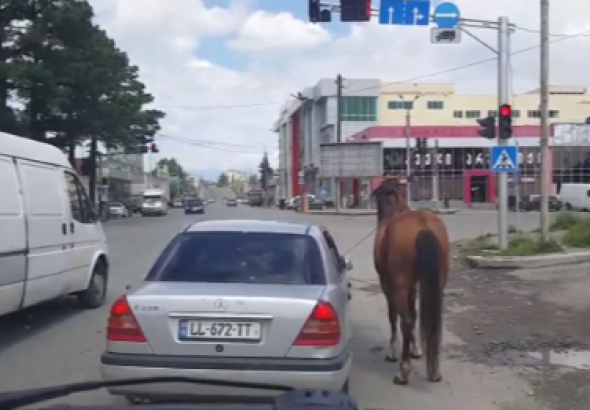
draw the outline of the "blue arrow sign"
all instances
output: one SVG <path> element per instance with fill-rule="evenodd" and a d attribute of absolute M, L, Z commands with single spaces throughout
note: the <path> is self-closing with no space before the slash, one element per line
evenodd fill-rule
<path fill-rule="evenodd" d="M 590 125 L 590 117 L 587 117 L 585 121 L 585 124 Z"/>
<path fill-rule="evenodd" d="M 299 185 L 304 185 L 305 183 L 304 177 L 299 177 L 299 180 L 298 181 Z"/>
<path fill-rule="evenodd" d="M 429 24 L 430 17 L 429 17 L 431 5 L 430 1 L 406 0 L 381 0 L 379 12 L 379 23 L 383 25 L 399 25 L 422 26 L 428 26 Z"/>
<path fill-rule="evenodd" d="M 445 2 L 440 4 L 435 8 L 434 13 L 434 23 L 440 28 L 445 29 L 449 29 L 456 28 L 459 23 L 461 18 L 459 9 L 457 5 L 453 3 Z"/>
<path fill-rule="evenodd" d="M 491 150 L 491 170 L 496 173 L 517 173 L 519 168 L 518 165 L 518 146 L 494 146 Z"/>

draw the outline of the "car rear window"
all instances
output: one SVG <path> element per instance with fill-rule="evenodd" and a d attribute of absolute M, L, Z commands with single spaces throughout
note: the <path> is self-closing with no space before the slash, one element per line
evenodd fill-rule
<path fill-rule="evenodd" d="M 291 285 L 325 285 L 326 281 L 319 247 L 315 240 L 308 235 L 294 234 L 243 232 L 226 231 L 222 232 L 188 232 L 180 234 L 168 245 L 148 275 L 147 281 L 182 282 L 231 283 L 278 284 Z"/>

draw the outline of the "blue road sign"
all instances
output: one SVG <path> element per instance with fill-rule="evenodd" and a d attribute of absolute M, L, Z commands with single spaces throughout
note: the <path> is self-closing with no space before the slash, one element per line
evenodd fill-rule
<path fill-rule="evenodd" d="M 305 184 L 304 177 L 299 177 L 299 185 L 303 185 Z"/>
<path fill-rule="evenodd" d="M 325 188 L 321 188 L 320 192 L 321 196 L 326 196 L 328 192 L 327 191 Z"/>
<path fill-rule="evenodd" d="M 518 146 L 493 146 L 491 152 L 491 170 L 496 173 L 518 173 Z"/>
<path fill-rule="evenodd" d="M 587 117 L 585 121 L 585 124 L 590 125 L 590 117 Z"/>
<path fill-rule="evenodd" d="M 444 2 L 435 7 L 434 14 L 434 23 L 440 28 L 445 29 L 449 29 L 456 28 L 460 21 L 460 12 L 458 7 L 455 3 Z"/>
<path fill-rule="evenodd" d="M 398 25 L 421 26 L 429 26 L 431 4 L 429 0 L 425 1 L 417 0 L 381 0 L 379 14 L 379 23 L 385 25 Z"/>

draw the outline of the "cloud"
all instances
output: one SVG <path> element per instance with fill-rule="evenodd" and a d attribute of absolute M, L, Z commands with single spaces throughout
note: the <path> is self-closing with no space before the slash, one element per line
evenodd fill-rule
<path fill-rule="evenodd" d="M 142 79 L 156 98 L 156 106 L 168 112 L 162 134 L 187 139 L 215 141 L 218 150 L 162 137 L 160 155 L 177 157 L 187 169 L 219 169 L 234 168 L 255 170 L 265 147 L 271 152 L 271 158 L 276 158 L 276 137 L 269 129 L 289 95 L 315 83 L 321 78 L 334 77 L 339 73 L 350 78 L 380 78 L 384 81 L 441 82 L 456 83 L 458 90 L 465 93 L 494 93 L 496 89 L 496 65 L 493 61 L 455 72 L 447 69 L 494 57 L 490 51 L 464 34 L 461 45 L 431 45 L 429 29 L 421 27 L 383 27 L 376 22 L 348 25 L 343 35 L 341 23 L 313 26 L 295 17 L 289 9 L 295 2 L 282 2 L 284 10 L 277 13 L 256 9 L 253 2 L 237 0 L 224 7 L 211 7 L 201 0 L 90 0 L 97 12 L 97 20 L 140 67 Z M 463 16 L 472 19 L 496 19 L 499 13 L 505 13 L 518 28 L 513 36 L 513 50 L 534 46 L 539 43 L 539 1 L 535 0 L 481 2 L 477 0 L 458 0 Z M 551 50 L 551 82 L 555 84 L 586 85 L 590 84 L 590 57 L 583 51 L 590 47 L 590 36 L 567 39 L 554 35 Z M 556 34 L 567 34 L 589 29 L 590 2 L 563 0 L 551 9 L 551 31 Z M 515 55 L 512 62 L 515 92 L 523 92 L 539 86 L 539 51 L 534 50 Z M 470 28 L 471 32 L 495 47 L 498 35 L 492 30 Z"/>
<path fill-rule="evenodd" d="M 277 14 L 273 14 L 263 11 L 256 11 L 248 18 L 238 32 L 237 38 L 228 42 L 229 47 L 237 51 L 248 53 L 269 53 L 290 54 L 309 50 L 330 41 L 331 37 L 330 33 L 320 26 L 304 22 L 296 18 L 290 13 L 282 12 Z"/>

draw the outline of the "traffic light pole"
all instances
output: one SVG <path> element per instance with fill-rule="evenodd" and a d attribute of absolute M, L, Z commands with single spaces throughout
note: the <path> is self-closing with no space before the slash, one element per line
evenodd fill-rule
<path fill-rule="evenodd" d="M 406 109 L 405 126 L 406 152 L 406 194 L 407 202 L 410 208 L 412 207 L 412 201 L 411 162 L 412 158 L 411 157 L 411 109 Z"/>
<path fill-rule="evenodd" d="M 510 47 L 510 30 L 509 19 L 505 15 L 498 18 L 498 88 L 499 106 L 506 104 L 510 104 L 510 56 L 511 52 Z M 498 245 L 501 250 L 506 250 L 508 246 L 508 173 L 498 173 L 498 207 L 499 211 L 498 224 L 498 237 L 499 241 Z M 498 137 L 498 145 L 508 145 L 509 141 Z"/>

